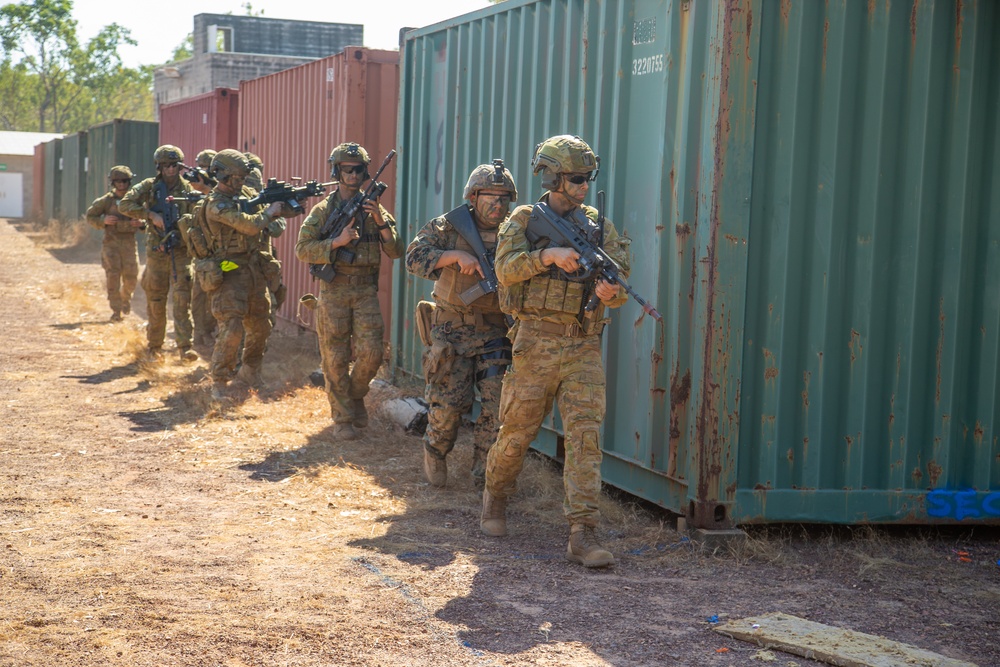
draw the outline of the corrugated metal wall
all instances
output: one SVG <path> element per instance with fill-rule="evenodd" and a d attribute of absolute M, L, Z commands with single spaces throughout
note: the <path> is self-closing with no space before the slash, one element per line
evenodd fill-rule
<path fill-rule="evenodd" d="M 293 177 L 324 182 L 330 179 L 327 159 L 334 146 L 345 141 L 355 141 L 367 148 L 376 169 L 390 149 L 396 148 L 396 119 L 399 89 L 399 53 L 351 47 L 336 55 L 265 77 L 240 83 L 239 149 L 259 154 L 265 165 L 265 176 L 288 181 Z M 276 243 L 288 292 L 287 300 L 278 313 L 283 319 L 315 329 L 312 311 L 298 307 L 302 294 L 318 291 L 318 287 L 308 273 L 308 267 L 295 258 L 294 247 L 304 215 L 290 220 L 287 231 Z M 379 291 L 387 335 L 393 314 L 391 304 L 391 262 L 384 262 Z M 391 164 L 379 178 L 390 186 L 381 201 L 392 213 L 397 200 L 395 186 L 396 164 Z M 320 200 L 306 202 L 306 212 Z"/>
<path fill-rule="evenodd" d="M 161 106 L 159 112 L 159 145 L 171 144 L 180 148 L 185 155 L 185 163 L 193 166 L 198 153 L 207 148 L 218 150 L 238 147 L 239 90 L 218 87 L 213 92 L 185 99 L 181 101 Z"/>
<path fill-rule="evenodd" d="M 632 302 L 617 313 L 605 336 L 609 407 L 604 429 L 604 480 L 688 516 L 693 526 L 718 527 L 753 521 L 1000 522 L 1000 450 L 996 436 L 999 305 L 990 284 L 1000 233 L 998 206 L 989 194 L 998 183 L 998 7 L 990 2 L 796 3 L 768 0 L 692 2 L 564 0 L 514 1 L 410 33 L 404 46 L 400 210 L 409 237 L 422 222 L 456 204 L 470 168 L 495 156 L 507 159 L 526 202 L 541 194 L 528 163 L 535 143 L 557 132 L 579 134 L 603 157 L 598 187 L 608 190 L 608 216 L 634 240 L 632 282 L 667 318 L 659 328 Z M 429 294 L 430 285 L 398 272 L 394 283 L 397 317 L 392 336 L 399 371 L 418 373 L 420 347 L 410 323 L 415 302 Z M 557 420 L 539 436 L 535 446 L 556 455 L 560 445 Z"/>
<path fill-rule="evenodd" d="M 61 191 L 61 183 L 62 139 L 54 139 L 44 144 L 44 168 L 45 174 L 44 179 L 45 187 L 43 197 L 43 221 L 57 219 L 59 215 Z"/>
<path fill-rule="evenodd" d="M 130 167 L 135 175 L 133 183 L 154 176 L 156 172 L 153 160 L 153 154 L 158 146 L 158 123 L 154 122 L 119 119 L 89 127 L 89 164 L 87 188 L 87 205 L 109 190 L 108 175 L 112 166 L 125 165 Z"/>
<path fill-rule="evenodd" d="M 62 143 L 63 160 L 62 165 L 62 190 L 60 201 L 58 218 L 69 220 L 75 220 L 83 216 L 90 202 L 85 200 L 86 196 L 87 169 L 88 164 L 87 141 L 88 137 L 86 132 L 79 132 L 63 136 Z"/>

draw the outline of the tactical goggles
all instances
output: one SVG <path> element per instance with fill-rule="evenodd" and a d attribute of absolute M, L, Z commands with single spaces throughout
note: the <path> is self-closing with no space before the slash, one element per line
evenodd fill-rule
<path fill-rule="evenodd" d="M 360 165 L 350 166 L 340 166 L 339 169 L 340 172 L 346 174 L 363 174 L 367 165 L 361 164 Z"/>
<path fill-rule="evenodd" d="M 512 196 L 508 193 L 489 193 L 480 191 L 477 194 L 478 197 L 496 200 L 500 203 L 508 203 L 512 200 Z"/>
<path fill-rule="evenodd" d="M 571 183 L 577 185 L 581 185 L 586 182 L 594 180 L 596 176 L 595 172 L 588 172 L 584 174 L 564 174 L 564 177 Z"/>

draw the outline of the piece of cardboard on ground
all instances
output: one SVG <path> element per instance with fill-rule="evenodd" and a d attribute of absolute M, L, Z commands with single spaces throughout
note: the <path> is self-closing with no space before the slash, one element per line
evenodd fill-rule
<path fill-rule="evenodd" d="M 912 646 L 877 636 L 825 625 L 783 613 L 771 613 L 760 616 L 733 620 L 713 627 L 716 632 L 767 648 L 774 648 L 810 659 L 822 661 L 841 667 L 978 667 L 972 663 L 950 658 Z"/>

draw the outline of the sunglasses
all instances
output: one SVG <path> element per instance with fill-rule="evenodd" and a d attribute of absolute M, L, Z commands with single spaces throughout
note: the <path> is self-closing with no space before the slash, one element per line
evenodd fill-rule
<path fill-rule="evenodd" d="M 112 183 L 125 183 L 127 184 L 131 183 L 131 179 L 112 179 Z"/>
<path fill-rule="evenodd" d="M 564 177 L 571 183 L 577 185 L 581 185 L 586 182 L 593 180 L 593 172 L 589 172 L 585 174 L 564 174 Z"/>
<path fill-rule="evenodd" d="M 366 166 L 362 164 L 351 167 L 347 166 L 342 166 L 339 168 L 342 173 L 347 174 L 362 174 L 365 170 Z"/>
<path fill-rule="evenodd" d="M 491 193 L 479 192 L 477 197 L 488 199 L 492 199 L 497 201 L 501 203 L 509 203 L 511 200 L 511 195 L 505 193 L 501 194 Z"/>
<path fill-rule="evenodd" d="M 164 169 L 177 169 L 180 167 L 179 163 L 174 162 L 176 163 L 169 163 L 162 165 L 163 170 Z"/>

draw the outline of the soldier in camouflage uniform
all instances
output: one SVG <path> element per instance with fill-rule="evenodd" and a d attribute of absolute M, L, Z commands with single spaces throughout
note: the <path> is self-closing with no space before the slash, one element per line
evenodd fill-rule
<path fill-rule="evenodd" d="M 244 185 L 254 190 L 253 197 L 263 189 L 263 163 L 260 157 L 250 152 L 243 153 L 251 168 Z M 287 292 L 287 288 L 280 273 L 277 280 L 278 287 L 271 290 L 272 310 L 271 317 L 272 327 L 276 322 L 276 312 L 284 302 Z M 274 237 L 268 236 L 267 242 L 269 250 L 272 256 L 277 257 L 277 251 L 273 242 Z M 294 211 L 285 211 L 290 215 Z"/>
<path fill-rule="evenodd" d="M 481 411 L 474 426 L 472 476 L 480 485 L 485 476 L 486 457 L 499 429 L 498 412 L 502 378 L 511 358 L 505 318 L 499 306 L 496 292 L 482 294 L 467 304 L 462 296 L 468 289 L 476 292 L 484 275 L 476 251 L 451 222 L 460 213 L 465 216 L 470 232 L 478 234 L 491 262 L 496 245 L 497 228 L 508 216 L 511 202 L 517 199 L 516 188 L 509 170 L 485 164 L 477 167 L 469 177 L 464 194 L 469 203 L 428 222 L 407 247 L 405 263 L 409 273 L 434 281 L 432 310 L 421 303 L 417 316 L 429 318 L 429 346 L 424 351 L 425 399 L 429 406 L 428 423 L 424 438 L 424 471 L 429 482 L 436 487 L 444 487 L 447 479 L 446 456 L 454 447 L 462 416 L 472 409 L 475 391 L 479 390 Z"/>
<path fill-rule="evenodd" d="M 148 322 L 146 327 L 149 354 L 154 358 L 161 356 L 166 328 L 166 309 L 169 292 L 173 291 L 173 307 L 174 327 L 179 355 L 183 361 L 195 361 L 198 357 L 191 349 L 193 327 L 190 308 L 191 288 L 190 256 L 184 243 L 177 237 L 175 247 L 167 251 L 165 244 L 173 238 L 167 236 L 161 214 L 153 209 L 159 206 L 155 199 L 155 190 L 159 181 L 165 183 L 169 195 L 180 198 L 171 205 L 176 205 L 180 215 L 188 214 L 191 204 L 185 197 L 192 191 L 189 183 L 180 176 L 180 163 L 184 158 L 182 151 L 173 145 L 163 145 L 156 149 L 154 157 L 158 175 L 144 180 L 130 189 L 118 204 L 120 212 L 133 218 L 147 223 L 146 265 L 141 280 L 147 299 Z"/>
<path fill-rule="evenodd" d="M 358 438 L 357 429 L 368 425 L 368 416 L 364 399 L 383 359 L 383 322 L 377 293 L 381 255 L 394 259 L 403 256 L 404 247 L 393 218 L 377 201 L 369 201 L 336 238 L 320 239 L 319 234 L 326 220 L 355 196 L 370 177 L 368 170 L 370 159 L 366 150 L 356 143 L 343 143 L 334 148 L 329 158 L 332 177 L 340 182 L 330 195 L 312 208 L 302 225 L 296 246 L 296 258 L 310 264 L 333 264 L 336 274 L 331 283 L 320 281 L 320 292 L 316 314 L 323 371 L 336 436 L 343 439 Z M 354 362 L 349 372 L 353 346 Z"/>
<path fill-rule="evenodd" d="M 268 283 L 279 269 L 264 240 L 264 231 L 276 236 L 285 230 L 285 222 L 280 216 L 284 206 L 278 202 L 272 203 L 262 212 L 246 213 L 241 210 L 238 198 L 250 193 L 243 184 L 251 168 L 242 153 L 226 148 L 214 157 L 209 173 L 218 182 L 203 204 L 202 220 L 196 216 L 195 224 L 200 225 L 206 237 L 212 268 L 218 267 L 219 284 L 211 293 L 213 314 L 218 322 L 219 330 L 213 353 L 210 372 L 213 380 L 212 395 L 215 399 L 223 398 L 226 385 L 236 374 L 240 342 L 244 340 L 242 364 L 237 378 L 248 387 L 259 387 L 261 383 L 260 371 L 267 338 L 271 330 Z"/>
<path fill-rule="evenodd" d="M 205 293 L 198 280 L 192 280 L 192 291 L 191 306 L 193 325 L 193 346 L 200 351 L 213 349 L 214 344 L 214 338 L 217 327 L 216 320 L 212 313 L 210 296 Z M 218 151 L 211 149 L 205 149 L 198 153 L 196 160 L 196 166 L 207 174 L 211 167 L 211 163 Z M 200 179 L 190 181 L 191 188 L 205 195 L 211 192 L 213 185 L 210 181 Z"/>
<path fill-rule="evenodd" d="M 111 168 L 109 178 L 111 190 L 94 201 L 86 212 L 86 220 L 95 228 L 103 231 L 102 262 L 106 275 L 108 299 L 112 312 L 111 321 L 121 321 L 122 315 L 130 312 L 132 296 L 136 286 L 138 271 L 138 260 L 135 235 L 143 227 L 142 223 L 120 213 L 117 205 L 130 187 L 133 174 L 128 166 L 119 165 Z"/>
<path fill-rule="evenodd" d="M 601 333 L 609 319 L 605 317 L 605 308 L 621 306 L 628 296 L 616 283 L 571 278 L 579 268 L 579 255 L 574 249 L 529 243 L 525 233 L 534 207 L 521 205 L 500 228 L 495 269 L 501 286 L 500 306 L 516 319 L 511 331 L 514 360 L 503 381 L 500 410 L 501 430 L 488 458 L 481 524 L 484 533 L 495 536 L 506 535 L 506 500 L 515 490 L 525 454 L 556 401 L 565 433 L 564 511 L 571 528 L 566 557 L 589 568 L 613 565 L 613 555 L 598 542 L 595 532 L 599 519 L 598 501 L 601 488 L 601 465 L 600 429 L 605 413 L 605 375 L 601 355 Z M 609 219 L 600 228 L 596 209 L 582 205 L 600 163 L 588 144 L 577 137 L 560 134 L 537 145 L 532 162 L 534 174 L 542 174 L 542 185 L 547 191 L 540 200 L 556 214 L 570 221 L 600 246 L 628 273 L 628 238 L 620 237 Z M 584 310 L 592 292 L 601 300 L 593 311 Z"/>

